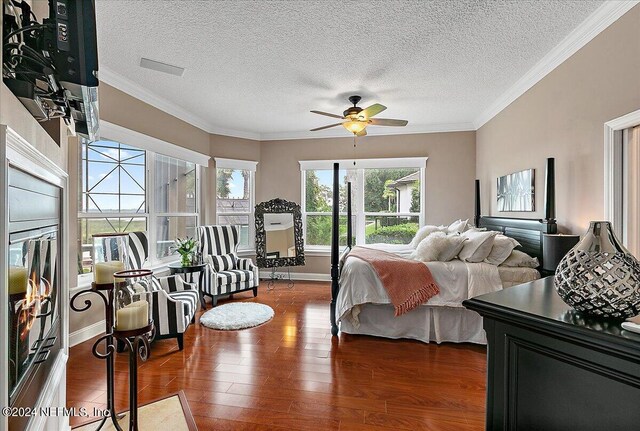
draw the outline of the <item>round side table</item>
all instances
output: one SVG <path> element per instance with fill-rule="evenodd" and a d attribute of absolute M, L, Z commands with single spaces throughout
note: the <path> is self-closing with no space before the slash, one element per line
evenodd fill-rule
<path fill-rule="evenodd" d="M 178 262 L 167 265 L 169 269 L 171 275 L 179 274 L 183 274 L 186 281 L 190 283 L 194 283 L 194 273 L 199 272 L 198 286 L 198 290 L 200 298 L 201 304 L 202 309 L 206 309 L 205 305 L 205 301 L 202 288 L 204 278 L 206 263 L 194 264 L 187 266 L 183 266 Z"/>

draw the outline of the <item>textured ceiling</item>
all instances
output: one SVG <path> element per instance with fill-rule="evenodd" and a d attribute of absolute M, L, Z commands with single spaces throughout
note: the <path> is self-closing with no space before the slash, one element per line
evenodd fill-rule
<path fill-rule="evenodd" d="M 224 129 L 246 135 L 269 138 L 291 136 L 334 121 L 309 113 L 311 109 L 339 113 L 348 106 L 347 95 L 363 95 L 362 106 L 377 102 L 389 107 L 381 117 L 409 119 L 407 131 L 470 126 L 478 116 L 574 29 L 601 5 L 603 1 L 481 1 L 132 1 L 96 0 L 100 67 L 153 95 L 164 104 L 177 106 L 210 131 Z M 182 78 L 139 67 L 141 57 L 186 68 Z"/>

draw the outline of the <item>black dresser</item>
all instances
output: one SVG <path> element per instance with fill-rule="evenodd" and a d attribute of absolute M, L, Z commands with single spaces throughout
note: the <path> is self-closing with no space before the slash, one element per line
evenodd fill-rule
<path fill-rule="evenodd" d="M 619 321 L 590 318 L 573 310 L 560 299 L 555 290 L 552 276 L 543 279 L 463 301 L 464 306 L 482 314 L 488 342 L 487 411 L 486 430 L 551 430 L 640 431 L 640 335 L 622 330 Z"/>

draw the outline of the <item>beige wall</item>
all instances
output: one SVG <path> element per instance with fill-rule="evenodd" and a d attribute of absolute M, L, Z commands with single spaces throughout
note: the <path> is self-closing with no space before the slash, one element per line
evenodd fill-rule
<path fill-rule="evenodd" d="M 209 134 L 203 130 L 196 127 L 119 90 L 104 83 L 100 83 L 99 90 L 99 111 L 100 119 L 156 138 L 171 143 L 205 154 L 209 153 Z"/>
<path fill-rule="evenodd" d="M 29 112 L 4 84 L 0 82 L 0 123 L 9 126 L 23 138 L 34 146 L 39 151 L 63 170 L 67 171 L 67 152 L 66 129 L 58 127 L 58 134 L 51 132 L 57 138 L 55 142 L 48 133 L 33 117 Z"/>
<path fill-rule="evenodd" d="M 562 230 L 573 233 L 583 233 L 590 220 L 602 219 L 604 212 L 604 166 L 603 127 L 604 123 L 640 108 L 640 6 L 636 6 L 477 131 L 476 157 L 476 170 L 481 181 L 483 214 L 502 215 L 496 211 L 496 177 L 526 168 L 536 168 L 536 213 L 508 213 L 514 217 L 543 217 L 544 160 L 548 157 L 556 157 L 557 218 Z"/>
<path fill-rule="evenodd" d="M 357 147 L 356 158 L 428 157 L 424 189 L 426 201 L 426 223 L 431 224 L 449 223 L 458 218 L 473 218 L 475 166 L 475 132 L 455 132 L 388 136 L 368 136 L 360 140 Z M 352 137 L 335 138 L 271 141 L 262 141 L 260 157 L 260 171 L 257 202 L 266 201 L 277 197 L 300 203 L 301 197 L 300 160 L 350 159 L 354 157 Z M 329 256 L 306 256 L 306 267 L 296 268 L 295 272 L 329 274 Z"/>

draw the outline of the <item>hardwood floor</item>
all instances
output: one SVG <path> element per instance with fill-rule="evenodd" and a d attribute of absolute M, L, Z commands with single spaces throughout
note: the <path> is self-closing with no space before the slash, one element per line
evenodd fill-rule
<path fill-rule="evenodd" d="M 255 301 L 270 305 L 275 311 L 275 318 L 265 325 L 247 330 L 226 332 L 211 330 L 196 323 L 185 333 L 185 349 L 180 353 L 175 340 L 162 340 L 153 344 L 151 358 L 139 367 L 139 402 L 145 402 L 181 390 L 185 392 L 199 430 L 480 430 L 484 429 L 486 353 L 485 347 L 468 344 L 435 344 L 342 334 L 337 339 L 330 336 L 329 311 L 330 288 L 328 283 L 297 282 L 291 291 L 281 282 L 273 292 L 262 286 L 257 298 L 253 299 L 251 293 L 237 294 L 234 300 Z M 104 407 L 106 392 L 104 362 L 91 355 L 92 340 L 71 348 L 68 370 L 67 407 Z M 118 411 L 127 409 L 128 353 L 120 353 L 116 360 L 116 404 Z M 73 418 L 72 426 L 82 422 L 77 418 Z"/>

